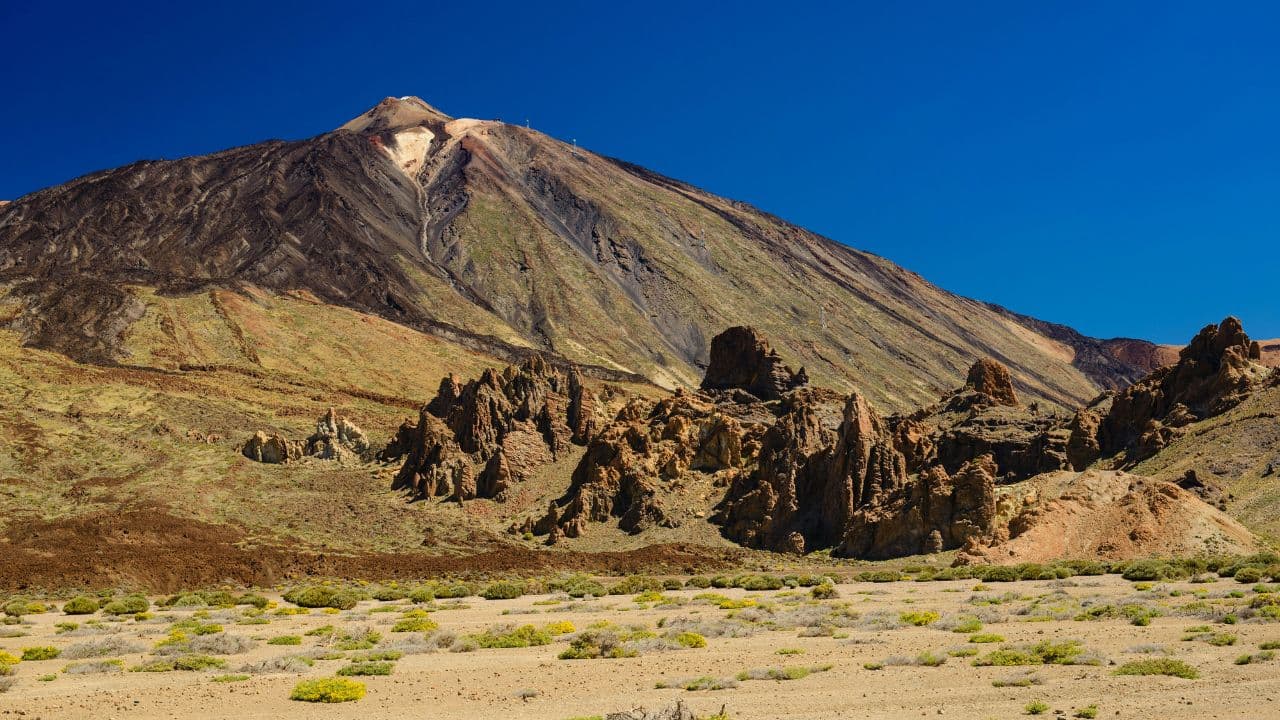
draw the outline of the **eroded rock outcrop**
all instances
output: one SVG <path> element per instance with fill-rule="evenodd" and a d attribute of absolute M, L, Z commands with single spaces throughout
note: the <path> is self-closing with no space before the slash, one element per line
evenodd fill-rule
<path fill-rule="evenodd" d="M 705 390 L 743 390 L 762 400 L 776 400 L 786 393 L 809 383 L 803 367 L 797 372 L 791 370 L 754 328 L 740 326 L 730 328 L 714 337 L 711 344 L 709 362 L 701 387 Z"/>
<path fill-rule="evenodd" d="M 1035 404 L 1024 406 L 1018 403 L 1011 376 L 1007 368 L 992 359 L 981 359 L 971 367 L 966 384 L 934 404 L 909 415 L 889 418 L 896 446 L 906 457 L 910 473 L 914 473 L 939 464 L 949 473 L 957 473 L 966 463 L 983 456 L 990 456 L 995 465 L 994 474 L 998 482 L 1013 482 L 1066 467 L 1070 434 L 1067 416 Z"/>
<path fill-rule="evenodd" d="M 371 452 L 370 444 L 364 432 L 352 422 L 338 414 L 334 408 L 330 408 L 317 422 L 316 431 L 303 441 L 291 440 L 278 433 L 259 431 L 242 446 L 242 454 L 258 462 L 277 464 L 308 458 L 343 461 L 364 461 L 370 458 Z"/>
<path fill-rule="evenodd" d="M 679 391 L 672 396 L 656 403 L 634 399 L 592 440 L 573 473 L 570 487 L 561 499 L 554 501 L 541 519 L 523 528 L 547 536 L 553 542 L 560 537 L 580 537 L 591 522 L 617 521 L 620 528 L 633 534 L 655 526 L 675 527 L 682 519 L 668 510 L 662 497 L 687 486 L 690 476 L 731 476 L 753 461 L 762 431 L 755 423 L 744 424 L 708 397 Z"/>
<path fill-rule="evenodd" d="M 486 370 L 479 378 L 463 384 L 451 375 L 442 380 L 436 396 L 420 410 L 418 425 L 401 429 L 393 443 L 406 446 L 404 462 L 393 484 L 396 489 L 409 489 L 421 496 L 448 496 L 454 499 L 499 498 L 515 484 L 525 480 L 540 467 L 561 457 L 572 444 L 584 444 L 594 436 L 605 412 L 595 395 L 585 387 L 576 369 L 564 371 L 552 366 L 538 355 L 517 366 Z M 389 447 L 382 454 L 390 455 L 402 449 Z"/>
<path fill-rule="evenodd" d="M 1109 411 L 1099 422 L 1095 436 L 1099 454 L 1104 457 L 1124 453 L 1123 465 L 1129 466 L 1156 453 L 1182 434 L 1186 425 L 1221 414 L 1243 400 L 1271 374 L 1271 370 L 1253 359 L 1259 354 L 1236 317 L 1228 317 L 1219 324 L 1206 326 L 1180 353 L 1177 363 L 1157 370 L 1143 380 L 1116 394 Z"/>

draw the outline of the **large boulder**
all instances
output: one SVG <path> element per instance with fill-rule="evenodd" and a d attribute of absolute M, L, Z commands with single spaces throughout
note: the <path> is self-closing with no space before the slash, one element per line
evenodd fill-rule
<path fill-rule="evenodd" d="M 776 400 L 786 393 L 808 383 L 807 375 L 802 367 L 797 373 L 791 370 L 755 329 L 743 325 L 727 329 L 712 339 L 709 362 L 701 387 L 705 390 L 743 390 L 762 400 Z"/>

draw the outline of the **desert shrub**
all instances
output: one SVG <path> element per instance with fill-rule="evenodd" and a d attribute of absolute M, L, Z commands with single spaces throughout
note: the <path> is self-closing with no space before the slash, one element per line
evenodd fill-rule
<path fill-rule="evenodd" d="M 465 583 L 457 582 L 437 585 L 435 588 L 435 597 L 438 599 L 456 599 L 468 597 L 474 594 L 474 588 Z"/>
<path fill-rule="evenodd" d="M 602 597 L 606 595 L 608 591 L 603 584 L 595 580 L 584 577 L 576 578 L 565 584 L 562 589 L 568 595 L 575 598 L 581 598 L 587 596 L 598 597 Z"/>
<path fill-rule="evenodd" d="M 338 634 L 332 636 L 333 646 L 338 650 L 346 651 L 355 650 L 366 650 L 375 646 L 381 639 L 381 634 L 368 627 Z"/>
<path fill-rule="evenodd" d="M 225 674 L 212 677 L 212 682 L 225 683 L 239 682 L 250 679 L 250 676 L 246 674 Z"/>
<path fill-rule="evenodd" d="M 741 672 L 735 677 L 738 681 L 761 680 L 775 680 L 779 681 L 800 680 L 812 674 L 823 672 L 831 669 L 832 665 L 819 665 L 815 666 L 794 666 L 750 669 Z"/>
<path fill-rule="evenodd" d="M 729 689 L 737 687 L 737 682 L 729 678 L 716 678 L 709 676 L 701 676 L 702 677 L 680 679 L 673 681 L 660 681 L 654 686 L 658 689 L 680 688 L 690 691 L 705 691 Z"/>
<path fill-rule="evenodd" d="M 525 592 L 525 586 L 521 583 L 510 581 L 498 581 L 487 586 L 481 591 L 480 596 L 487 600 L 510 599 L 520 598 Z"/>
<path fill-rule="evenodd" d="M 175 670 L 174 663 L 172 660 L 154 660 L 129 668 L 129 672 L 139 672 L 152 673 L 171 672 Z"/>
<path fill-rule="evenodd" d="M 647 591 L 654 591 L 661 592 L 664 588 L 662 581 L 652 577 L 641 575 L 635 575 L 626 577 L 610 586 L 607 590 L 607 595 L 629 595 L 641 593 Z"/>
<path fill-rule="evenodd" d="M 404 599 L 409 596 L 409 591 L 399 587 L 394 587 L 380 586 L 372 591 L 371 596 L 373 599 L 381 601 L 392 601 Z"/>
<path fill-rule="evenodd" d="M 294 688 L 290 696 L 292 700 L 308 702 L 337 703 L 359 700 L 366 695 L 366 687 L 363 683 L 343 678 L 323 678 L 299 682 Z"/>
<path fill-rule="evenodd" d="M 3 611 L 6 616 L 13 617 L 19 617 L 29 614 L 40 614 L 48 611 L 48 608 L 42 603 L 22 598 L 14 598 L 3 604 Z"/>
<path fill-rule="evenodd" d="M 117 659 L 107 660 L 89 661 L 69 664 L 63 668 L 63 673 L 76 675 L 83 674 L 94 674 L 117 673 L 123 671 L 123 662 Z"/>
<path fill-rule="evenodd" d="M 301 636 L 293 635 L 283 635 L 271 638 L 267 640 L 267 645 L 290 646 L 302 645 L 302 640 Z"/>
<path fill-rule="evenodd" d="M 173 661 L 173 666 L 175 670 L 184 671 L 202 671 L 210 669 L 222 669 L 226 667 L 226 661 L 206 654 L 189 654 L 177 657 Z"/>
<path fill-rule="evenodd" d="M 309 586 L 293 589 L 285 593 L 283 597 L 286 601 L 305 608 L 333 608 L 344 610 L 354 608 L 358 601 L 357 597 L 353 592 L 322 586 Z"/>
<path fill-rule="evenodd" d="M 68 615 L 86 615 L 96 613 L 99 609 L 100 605 L 97 599 L 87 596 L 77 596 L 63 605 L 63 612 Z"/>
<path fill-rule="evenodd" d="M 547 632 L 553 635 L 563 635 L 577 632 L 573 623 L 569 621 L 556 621 L 547 624 L 544 628 Z"/>
<path fill-rule="evenodd" d="M 1259 582 L 1263 577 L 1263 570 L 1259 568 L 1251 566 L 1247 566 L 1238 569 L 1234 574 L 1234 578 L 1238 583 L 1250 584 Z"/>
<path fill-rule="evenodd" d="M 102 613 L 109 615 L 120 615 L 133 614 L 145 612 L 150 609 L 150 603 L 144 596 L 135 594 L 123 598 L 111 601 L 102 607 Z"/>
<path fill-rule="evenodd" d="M 0 668 L 10 668 L 14 665 L 18 664 L 21 660 L 20 657 L 4 651 L 0 651 Z"/>
<path fill-rule="evenodd" d="M 904 612 L 900 614 L 900 619 L 905 623 L 916 626 L 926 626 L 938 620 L 940 617 L 938 613 L 931 611 L 911 611 L 909 612 Z"/>
<path fill-rule="evenodd" d="M 745 590 L 752 591 L 778 590 L 784 587 L 782 579 L 774 576 L 766 575 L 745 575 L 735 579 L 734 585 Z"/>
<path fill-rule="evenodd" d="M 980 572 L 975 572 L 975 576 L 985 582 L 1013 582 L 1019 580 L 1019 574 L 1016 568 L 1008 566 L 991 566 L 982 568 Z"/>
<path fill-rule="evenodd" d="M 394 666 L 392 662 L 384 662 L 373 661 L 371 662 L 355 662 L 342 668 L 337 671 L 337 675 L 342 676 L 386 676 L 391 674 Z"/>
<path fill-rule="evenodd" d="M 60 650 L 54 646 L 23 647 L 21 659 L 24 661 L 39 661 L 50 660 L 58 658 L 60 654 Z"/>
<path fill-rule="evenodd" d="M 706 589 L 711 587 L 711 580 L 708 578 L 700 576 L 695 576 L 688 579 L 685 584 L 686 587 L 701 589 Z"/>
<path fill-rule="evenodd" d="M 1168 563 L 1154 560 L 1139 560 L 1128 564 L 1120 574 L 1125 580 L 1136 581 L 1152 581 L 1176 577 L 1180 574 L 1178 569 Z"/>
<path fill-rule="evenodd" d="M 1080 708 L 1072 717 L 1088 720 L 1092 720 L 1098 717 L 1099 710 L 1097 705 L 1090 705 L 1083 708 Z"/>
<path fill-rule="evenodd" d="M 625 647 L 622 639 L 616 632 L 609 630 L 589 630 L 581 633 L 571 641 L 569 648 L 560 653 L 558 657 L 565 660 L 607 658 L 617 658 L 633 656 L 637 653 Z"/>
<path fill-rule="evenodd" d="M 501 626 L 489 629 L 482 633 L 470 636 L 479 648 L 512 648 L 549 645 L 552 640 L 551 634 L 544 630 L 540 630 L 531 625 L 524 625 L 519 627 Z"/>
<path fill-rule="evenodd" d="M 189 651 L 200 654 L 223 655 L 231 655 L 245 652 L 255 647 L 255 642 L 247 637 L 223 633 L 203 635 L 191 639 L 188 644 Z"/>
<path fill-rule="evenodd" d="M 823 583 L 812 587 L 810 591 L 811 597 L 818 600 L 834 599 L 839 597 L 839 593 L 834 585 L 830 583 Z"/>
<path fill-rule="evenodd" d="M 1180 660 L 1165 658 L 1154 658 L 1129 662 L 1122 665 L 1113 672 L 1117 675 L 1162 675 L 1178 677 L 1188 679 L 1195 679 L 1199 677 L 1199 673 L 1195 668 Z"/>
<path fill-rule="evenodd" d="M 1024 707 L 1025 713 L 1032 715 L 1039 715 L 1049 711 L 1051 708 L 1046 702 L 1035 700 L 1027 703 Z"/>
<path fill-rule="evenodd" d="M 1100 664 L 1097 659 L 1085 654 L 1085 650 L 1078 641 L 1070 640 L 1057 643 L 1046 640 L 1029 646 L 1001 648 L 973 661 L 975 666 L 1008 666 L 1054 664 L 1064 665 L 1083 664 Z"/>
<path fill-rule="evenodd" d="M 297 655 L 287 655 L 257 661 L 243 665 L 240 669 L 240 673 L 261 674 L 286 673 L 302 673 L 314 666 L 314 661 L 308 657 Z"/>
<path fill-rule="evenodd" d="M 678 644 L 687 648 L 704 648 L 707 644 L 706 639 L 703 635 L 693 632 L 686 631 L 675 634 L 672 640 Z"/>
<path fill-rule="evenodd" d="M 69 659 L 80 659 L 106 657 L 136 653 L 142 651 L 141 647 L 122 638 L 114 637 L 108 637 L 74 644 L 63 650 L 62 657 Z"/>
<path fill-rule="evenodd" d="M 1001 688 L 1008 687 L 1029 687 L 1033 685 L 1042 685 L 1044 680 L 1032 672 L 1028 671 L 998 678 L 992 681 L 993 687 Z"/>

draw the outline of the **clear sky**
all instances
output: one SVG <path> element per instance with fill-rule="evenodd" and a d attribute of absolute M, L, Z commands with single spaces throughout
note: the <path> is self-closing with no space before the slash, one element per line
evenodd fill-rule
<path fill-rule="evenodd" d="M 1276 284 L 1280 256 L 1280 4 L 1269 2 L 938 2 L 729 3 L 383 2 L 248 3 L 0 3 L 0 198 L 11 198 L 93 171 L 144 158 L 176 157 L 274 138 L 301 138 L 332 129 L 388 95 L 418 95 L 450 115 L 532 122 L 534 128 L 753 204 L 849 245 L 883 255 L 948 289 L 1078 328 L 1088 334 L 1183 342 L 1202 325 L 1236 313 L 1255 337 L 1280 337 Z"/>

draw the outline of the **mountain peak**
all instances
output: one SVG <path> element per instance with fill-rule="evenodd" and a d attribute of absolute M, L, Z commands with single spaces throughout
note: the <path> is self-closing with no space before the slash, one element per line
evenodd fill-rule
<path fill-rule="evenodd" d="M 386 97 L 366 112 L 346 123 L 339 128 L 356 132 L 380 132 L 448 122 L 453 119 L 416 96 Z"/>

